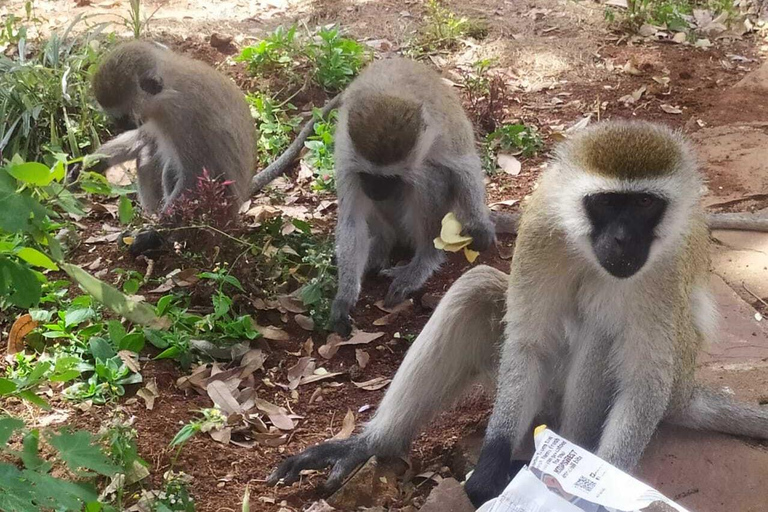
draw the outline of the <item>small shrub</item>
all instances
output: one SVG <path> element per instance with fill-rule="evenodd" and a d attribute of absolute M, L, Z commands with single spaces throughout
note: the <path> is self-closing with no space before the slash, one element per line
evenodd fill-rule
<path fill-rule="evenodd" d="M 300 56 L 296 40 L 296 25 L 286 29 L 281 26 L 265 38 L 254 45 L 244 47 L 239 55 L 234 58 L 235 61 L 246 63 L 248 71 L 252 74 L 256 75 L 290 67 Z"/>
<path fill-rule="evenodd" d="M 245 96 L 250 106 L 252 115 L 256 121 L 259 137 L 257 144 L 257 159 L 261 165 L 266 165 L 280 155 L 290 144 L 292 140 L 292 134 L 301 123 L 301 118 L 297 116 L 292 116 L 288 113 L 296 110 L 292 104 L 288 103 L 277 104 L 270 96 L 262 93 L 255 93 Z"/>
<path fill-rule="evenodd" d="M 504 116 L 504 107 L 507 101 L 507 84 L 501 75 L 489 73 L 493 61 L 487 59 L 475 63 L 471 73 L 464 73 L 464 87 L 463 91 L 467 105 L 467 109 L 475 125 L 480 127 L 483 132 L 488 133 L 494 131 L 501 122 Z"/>
<path fill-rule="evenodd" d="M 304 144 L 310 150 L 305 160 L 312 168 L 316 178 L 313 186 L 314 190 L 329 191 L 335 191 L 335 181 L 334 138 L 337 120 L 337 110 L 331 111 L 327 119 L 321 119 L 320 114 L 320 109 L 315 109 L 312 115 L 315 119 L 314 132 Z"/>
<path fill-rule="evenodd" d="M 307 46 L 306 53 L 310 61 L 315 66 L 314 80 L 323 88 L 328 91 L 338 91 L 348 85 L 370 59 L 370 52 L 365 46 L 350 38 L 343 37 L 338 27 L 320 29 L 314 41 Z"/>

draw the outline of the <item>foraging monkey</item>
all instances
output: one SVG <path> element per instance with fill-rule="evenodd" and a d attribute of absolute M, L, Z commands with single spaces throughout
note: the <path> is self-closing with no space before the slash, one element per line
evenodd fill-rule
<path fill-rule="evenodd" d="M 98 104 L 121 126 L 130 129 L 100 147 L 98 153 L 106 156 L 100 167 L 105 168 L 132 159 L 137 159 L 138 194 L 143 209 L 148 213 L 165 212 L 181 195 L 195 190 L 205 168 L 213 178 L 226 180 L 230 185 L 234 216 L 239 205 L 249 196 L 249 186 L 255 163 L 255 126 L 243 94 L 233 82 L 204 63 L 179 55 L 153 43 L 135 41 L 122 44 L 112 51 L 99 66 L 91 82 Z"/>
<path fill-rule="evenodd" d="M 555 426 L 564 437 L 596 451 L 597 455 L 624 470 L 633 470 L 661 420 L 686 427 L 766 439 L 768 435 L 768 408 L 738 403 L 727 395 L 694 384 L 695 359 L 701 346 L 715 337 L 715 305 L 709 291 L 709 241 L 705 215 L 699 203 L 701 180 L 688 147 L 677 133 L 646 122 L 604 122 L 583 131 L 557 149 L 553 163 L 544 173 L 523 212 L 510 275 L 482 265 L 469 271 L 452 286 L 407 354 L 377 412 L 362 433 L 346 440 L 322 443 L 284 461 L 268 479 L 271 483 L 296 481 L 301 470 L 332 466 L 325 488 L 333 491 L 353 469 L 370 457 L 404 455 L 417 431 L 438 411 L 457 398 L 470 383 L 487 376 L 497 379 L 497 393 L 479 461 L 465 488 L 476 507 L 501 493 L 513 474 L 511 456 L 538 418 Z"/>
<path fill-rule="evenodd" d="M 452 210 L 464 228 L 464 234 L 473 237 L 472 249 L 483 251 L 495 241 L 495 235 L 486 204 L 481 161 L 476 152 L 473 128 L 454 92 L 441 80 L 438 74 L 422 64 L 401 58 L 373 62 L 342 94 L 335 144 L 335 159 L 339 212 L 336 233 L 336 249 L 339 274 L 338 291 L 332 307 L 331 322 L 334 330 L 346 336 L 351 330 L 350 311 L 358 299 L 363 275 L 366 270 L 379 270 L 393 279 L 385 299 L 385 305 L 391 306 L 403 301 L 411 293 L 420 288 L 444 260 L 444 253 L 434 248 L 433 239 L 440 233 L 441 219 Z M 396 244 L 406 245 L 415 251 L 408 265 L 388 269 L 390 252 Z"/>

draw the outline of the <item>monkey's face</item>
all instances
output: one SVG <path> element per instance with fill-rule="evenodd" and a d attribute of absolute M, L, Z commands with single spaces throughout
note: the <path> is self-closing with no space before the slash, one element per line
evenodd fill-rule
<path fill-rule="evenodd" d="M 655 232 L 667 209 L 668 201 L 660 196 L 648 193 L 634 192 L 609 192 L 591 194 L 584 197 L 583 202 L 591 227 L 590 239 L 593 252 L 601 266 L 609 273 L 618 278 L 627 278 L 633 276 L 646 264 L 652 245 L 656 238 Z"/>

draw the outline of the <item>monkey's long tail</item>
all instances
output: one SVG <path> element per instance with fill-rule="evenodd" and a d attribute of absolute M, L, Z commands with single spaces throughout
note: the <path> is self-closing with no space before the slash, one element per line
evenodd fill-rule
<path fill-rule="evenodd" d="M 313 117 L 304 126 L 296 138 L 286 150 L 273 162 L 266 168 L 255 175 L 252 179 L 250 193 L 253 194 L 260 190 L 276 178 L 286 172 L 291 165 L 298 157 L 308 137 L 312 134 L 315 122 Z M 341 93 L 332 99 L 325 105 L 321 111 L 321 117 L 325 118 L 331 111 L 339 106 L 341 101 Z"/>
<path fill-rule="evenodd" d="M 430 319 L 407 353 L 375 415 L 367 425 L 363 435 L 376 453 L 398 455 L 406 452 L 414 436 L 434 415 L 460 396 L 470 384 L 487 374 L 494 375 L 498 362 L 499 343 L 503 332 L 502 322 L 508 278 L 505 273 L 487 266 L 479 266 L 466 273 L 453 284 L 441 301 Z"/>
<path fill-rule="evenodd" d="M 724 393 L 697 386 L 689 403 L 683 410 L 676 412 L 669 417 L 665 419 L 666 422 L 695 429 L 712 431 L 735 435 L 764 439 L 768 439 L 768 408 L 739 402 L 730 396 Z"/>

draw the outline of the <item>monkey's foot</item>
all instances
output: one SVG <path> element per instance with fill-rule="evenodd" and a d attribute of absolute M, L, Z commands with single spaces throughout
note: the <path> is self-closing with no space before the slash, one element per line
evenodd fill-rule
<path fill-rule="evenodd" d="M 325 483 L 322 487 L 323 491 L 329 494 L 335 492 L 352 472 L 374 455 L 364 440 L 359 435 L 345 440 L 337 441 L 328 441 L 312 447 L 283 461 L 273 473 L 269 476 L 267 481 L 269 485 L 274 485 L 281 481 L 288 486 L 299 479 L 301 471 L 309 469 L 318 470 L 333 466 Z"/>
<path fill-rule="evenodd" d="M 465 490 L 472 504 L 477 508 L 486 502 L 500 495 L 512 479 L 522 468 L 527 462 L 519 460 L 514 460 L 510 462 L 499 458 L 494 466 L 480 462 L 465 485 Z"/>
<path fill-rule="evenodd" d="M 330 325 L 331 329 L 342 337 L 346 337 L 350 335 L 352 330 L 352 323 L 350 315 L 351 306 L 344 302 L 345 301 L 335 300 L 332 306 L 330 317 Z"/>
<path fill-rule="evenodd" d="M 471 237 L 473 239 L 469 247 L 472 250 L 480 252 L 487 250 L 491 245 L 495 243 L 496 238 L 494 226 L 489 221 L 488 223 L 478 227 L 471 226 L 467 226 L 464 234 Z"/>

